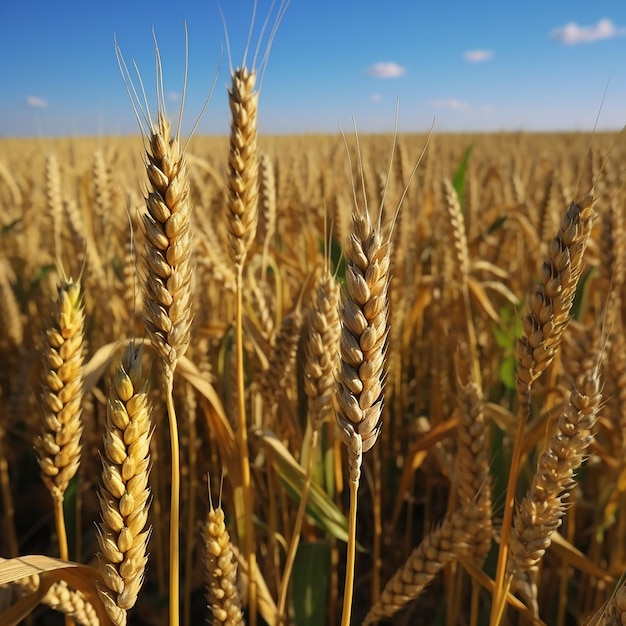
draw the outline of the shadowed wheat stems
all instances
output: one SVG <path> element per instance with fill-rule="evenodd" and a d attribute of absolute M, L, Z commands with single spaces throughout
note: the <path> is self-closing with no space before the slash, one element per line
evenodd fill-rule
<path fill-rule="evenodd" d="M 305 477 L 280 585 L 277 612 L 279 625 L 287 621 L 285 613 L 288 593 L 292 571 L 300 539 L 307 502 L 320 431 L 324 422 L 332 412 L 332 405 L 339 354 L 339 338 L 340 328 L 338 311 L 339 297 L 339 285 L 327 266 L 316 287 L 314 300 L 309 317 L 309 326 L 306 341 L 306 348 L 304 388 L 309 402 L 307 429 L 310 433 L 310 441 L 305 460 Z"/>

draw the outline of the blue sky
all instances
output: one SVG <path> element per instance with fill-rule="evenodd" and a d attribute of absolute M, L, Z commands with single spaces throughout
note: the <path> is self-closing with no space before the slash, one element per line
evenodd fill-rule
<path fill-rule="evenodd" d="M 345 0 L 292 0 L 279 26 L 264 75 L 259 108 L 259 127 L 265 133 L 336 132 L 339 125 L 350 129 L 354 115 L 360 132 L 393 130 L 396 102 L 399 98 L 399 131 L 427 131 L 434 117 L 437 131 L 560 130 L 591 130 L 608 80 L 609 86 L 599 123 L 600 129 L 618 129 L 626 124 L 626 0 L 590 0 L 505 2 L 499 1 Z M 225 37 L 217 0 L 135 2 L 115 0 L 99 3 L 71 0 L 4 0 L 0 5 L 0 136 L 108 135 L 136 133 L 138 129 L 117 64 L 113 45 L 115 35 L 127 62 L 136 60 L 154 104 L 154 28 L 163 60 L 168 109 L 175 118 L 182 86 L 186 20 L 189 34 L 189 76 L 184 128 L 191 128 L 222 61 L 214 95 L 200 123 L 198 134 L 225 134 L 228 130 L 227 86 L 229 79 Z M 234 65 L 241 64 L 253 7 L 253 0 L 221 0 Z M 260 0 L 252 41 L 253 50 L 271 2 Z"/>

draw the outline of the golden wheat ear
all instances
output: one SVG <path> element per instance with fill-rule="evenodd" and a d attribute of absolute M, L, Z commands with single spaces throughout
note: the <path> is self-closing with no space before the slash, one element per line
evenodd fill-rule
<path fill-rule="evenodd" d="M 237 583 L 237 562 L 234 556 L 229 534 L 225 524 L 225 515 L 220 502 L 216 508 L 209 496 L 209 511 L 206 522 L 202 529 L 202 536 L 204 545 L 205 565 L 206 599 L 213 618 L 209 623 L 218 623 L 230 626 L 243 626 L 244 622 L 239 591 Z"/>
<path fill-rule="evenodd" d="M 460 510 L 446 516 L 440 525 L 428 534 L 411 554 L 405 563 L 386 584 L 378 600 L 368 613 L 362 625 L 367 626 L 383 619 L 390 619 L 415 599 L 421 595 L 426 587 L 444 567 L 468 553 L 472 536 L 466 525 L 466 511 Z"/>
<path fill-rule="evenodd" d="M 602 358 L 598 358 L 595 367 L 580 375 L 570 395 L 569 401 L 559 418 L 556 429 L 538 460 L 536 470 L 530 488 L 517 509 L 511 534 L 509 559 L 507 563 L 507 573 L 513 577 L 513 589 L 520 591 L 537 616 L 538 612 L 536 579 L 540 562 L 551 543 L 552 534 L 559 528 L 566 511 L 565 499 L 576 484 L 574 473 L 584 462 L 589 446 L 593 440 L 595 427 L 601 406 L 601 384 L 599 366 Z"/>
<path fill-rule="evenodd" d="M 63 507 L 64 494 L 79 465 L 83 425 L 81 419 L 83 392 L 84 314 L 80 283 L 68 279 L 61 281 L 54 311 L 43 333 L 42 362 L 42 391 L 41 396 L 43 412 L 40 434 L 35 438 L 35 446 L 42 478 L 53 498 L 55 521 L 58 539 L 60 557 L 66 561 L 69 557 Z"/>
<path fill-rule="evenodd" d="M 125 626 L 128 612 L 134 605 L 143 582 L 147 558 L 147 545 L 151 530 L 146 528 L 150 502 L 150 491 L 148 484 L 150 465 L 149 445 L 152 433 L 151 408 L 148 399 L 148 382 L 142 367 L 142 347 L 137 348 L 132 341 L 127 347 L 111 378 L 108 397 L 102 463 L 102 477 L 99 492 L 101 515 L 98 537 L 99 548 L 98 559 L 99 567 L 104 583 L 98 590 L 108 615 L 116 626 Z"/>

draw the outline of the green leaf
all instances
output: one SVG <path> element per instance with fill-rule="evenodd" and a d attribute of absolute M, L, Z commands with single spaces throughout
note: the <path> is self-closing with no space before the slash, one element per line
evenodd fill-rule
<path fill-rule="evenodd" d="M 48 264 L 41 267 L 35 275 L 31 281 L 31 292 L 38 288 L 42 281 L 46 279 L 50 273 L 56 269 L 55 264 Z"/>
<path fill-rule="evenodd" d="M 69 556 L 71 560 L 79 560 L 75 553 L 76 543 L 77 517 L 77 500 L 80 482 L 79 473 L 77 472 L 70 481 L 64 495 L 63 502 L 63 512 L 65 520 L 68 545 Z"/>
<path fill-rule="evenodd" d="M 516 389 L 516 380 L 515 376 L 516 368 L 516 359 L 512 356 L 504 358 L 500 365 L 499 372 L 500 379 L 507 389 L 513 391 Z"/>
<path fill-rule="evenodd" d="M 6 236 L 23 221 L 23 218 L 18 218 L 3 227 L 2 228 L 0 232 L 0 237 L 4 237 Z"/>
<path fill-rule="evenodd" d="M 330 547 L 327 541 L 319 541 L 317 542 L 300 542 L 298 549 L 292 575 L 292 592 L 296 626 L 324 626 L 326 622 L 326 612 L 328 593 L 330 565 Z"/>
<path fill-rule="evenodd" d="M 331 244 L 331 259 L 332 265 L 335 270 L 337 279 L 342 286 L 345 285 L 345 273 L 346 263 L 341 244 L 336 239 L 332 239 Z"/>
<path fill-rule="evenodd" d="M 452 181 L 453 186 L 456 191 L 461 209 L 462 213 L 464 210 L 464 198 L 466 174 L 469 160 L 473 147 L 470 143 L 464 152 L 455 172 L 454 173 Z"/>
<path fill-rule="evenodd" d="M 500 228 L 504 224 L 507 219 L 507 215 L 503 215 L 499 217 L 488 227 L 487 232 L 489 234 L 491 234 Z"/>
<path fill-rule="evenodd" d="M 276 437 L 272 432 L 265 430 L 259 432 L 259 436 L 263 439 L 271 453 L 273 467 L 286 491 L 298 503 L 304 486 L 305 471 L 285 446 Z M 320 527 L 339 540 L 347 542 L 348 538 L 348 523 L 345 515 L 341 512 L 323 489 L 316 482 L 311 482 L 307 503 L 306 511 L 317 522 Z"/>

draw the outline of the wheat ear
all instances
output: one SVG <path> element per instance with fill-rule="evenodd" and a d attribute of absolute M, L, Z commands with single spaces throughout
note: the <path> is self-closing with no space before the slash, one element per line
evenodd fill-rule
<path fill-rule="evenodd" d="M 116 626 L 125 626 L 127 618 L 127 611 L 134 606 L 143 580 L 147 558 L 147 547 L 150 531 L 145 529 L 149 510 L 150 490 L 148 486 L 150 463 L 149 447 L 152 433 L 151 410 L 148 400 L 148 382 L 142 371 L 142 349 L 130 342 L 112 376 L 108 396 L 102 462 L 102 479 L 99 491 L 101 515 L 98 537 L 100 551 L 97 556 L 104 585 L 97 588 L 108 615 Z"/>
<path fill-rule="evenodd" d="M 230 248 L 231 255 L 236 266 L 242 266 L 249 248 L 255 236 L 258 218 L 259 172 L 259 157 L 257 143 L 257 123 L 258 91 L 255 91 L 256 72 L 243 67 L 235 70 L 232 75 L 231 87 L 228 92 L 231 115 L 231 125 L 229 151 L 228 200 L 228 221 Z"/>
<path fill-rule="evenodd" d="M 388 293 L 390 254 L 390 241 L 382 238 L 380 220 L 373 226 L 366 210 L 357 211 L 353 215 L 352 233 L 346 247 L 346 290 L 340 317 L 341 321 L 340 350 L 341 360 L 337 378 L 337 420 L 348 454 L 350 496 L 349 533 L 342 626 L 348 626 L 350 622 L 355 563 L 357 495 L 361 471 L 362 455 L 374 445 L 380 432 L 383 401 L 384 368 L 387 345 L 388 325 Z"/>
<path fill-rule="evenodd" d="M 100 626 L 100 621 L 97 612 L 92 604 L 86 600 L 82 593 L 69 587 L 65 581 L 61 580 L 52 584 L 41 601 L 42 604 L 74 620 L 76 624 L 83 626 Z M 37 574 L 17 581 L 11 585 L 19 596 L 31 594 L 39 588 L 40 579 Z"/>
<path fill-rule="evenodd" d="M 408 604 L 419 596 L 425 588 L 445 566 L 467 553 L 470 549 L 471 533 L 466 527 L 465 510 L 459 510 L 445 517 L 440 526 L 431 531 L 411 554 L 405 563 L 386 584 L 378 600 L 368 613 L 362 625 L 367 626 L 379 620 L 391 618 Z"/>
<path fill-rule="evenodd" d="M 514 520 L 510 543 L 510 554 L 507 566 L 507 573 L 513 576 L 513 588 L 522 590 L 531 603 L 534 613 L 538 616 L 537 591 L 535 584 L 526 585 L 526 575 L 536 573 L 540 561 L 551 542 L 551 535 L 559 528 L 566 509 L 565 498 L 569 495 L 568 491 L 576 484 L 574 473 L 584 462 L 597 420 L 601 402 L 599 366 L 580 375 L 570 395 L 569 401 L 559 418 L 556 430 L 538 461 L 536 471 L 529 489 L 518 508 Z"/>
<path fill-rule="evenodd" d="M 541 281 L 530 298 L 528 313 L 522 318 L 523 336 L 516 344 L 516 384 L 520 404 L 519 408 L 518 425 L 509 473 L 495 580 L 496 593 L 492 605 L 490 624 L 496 626 L 500 621 L 505 605 L 506 592 L 509 585 L 505 583 L 506 566 L 514 504 L 515 489 L 521 454 L 524 430 L 530 414 L 530 396 L 532 384 L 546 370 L 558 351 L 564 331 L 569 321 L 570 312 L 583 265 L 583 258 L 595 215 L 592 196 L 579 203 L 571 203 L 562 219 L 559 230 L 549 245 L 548 252 L 541 269 Z"/>
<path fill-rule="evenodd" d="M 145 305 L 145 323 L 151 339 L 166 368 L 166 376 L 172 376 L 178 359 L 185 353 L 190 340 L 191 310 L 191 250 L 192 238 L 190 226 L 191 205 L 189 192 L 190 182 L 187 165 L 177 137 L 171 137 L 170 124 L 163 112 L 159 112 L 156 126 L 152 129 L 147 156 L 146 169 L 150 185 L 146 202 L 147 212 L 143 216 L 145 243 L 146 273 L 144 283 L 146 300 Z"/>
<path fill-rule="evenodd" d="M 225 519 L 224 512 L 220 505 L 215 508 L 210 498 L 210 509 L 208 514 L 207 521 L 202 530 L 205 553 L 205 574 L 207 603 L 214 619 L 208 623 L 221 624 L 228 626 L 243 626 L 244 622 L 237 582 L 237 566 L 230 541 L 230 537 L 225 525 Z"/>
<path fill-rule="evenodd" d="M 68 279 L 61 282 L 58 288 L 58 296 L 55 309 L 43 334 L 42 365 L 42 396 L 43 414 L 41 431 L 34 441 L 42 478 L 53 498 L 55 521 L 61 558 L 68 560 L 68 550 L 63 509 L 64 494 L 79 465 L 81 448 L 80 440 L 83 428 L 81 418 L 83 391 L 82 373 L 84 346 L 84 311 L 79 283 Z"/>
<path fill-rule="evenodd" d="M 460 416 L 458 428 L 457 467 L 457 490 L 459 506 L 466 512 L 466 528 L 471 534 L 470 544 L 471 548 L 470 558 L 481 569 L 491 548 L 493 531 L 492 518 L 492 487 L 490 471 L 490 432 L 485 418 L 483 393 L 479 385 L 474 381 L 463 384 L 459 381 L 456 399 Z M 477 624 L 479 619 L 480 605 L 480 586 L 472 579 L 472 591 L 469 618 L 469 624 Z"/>

